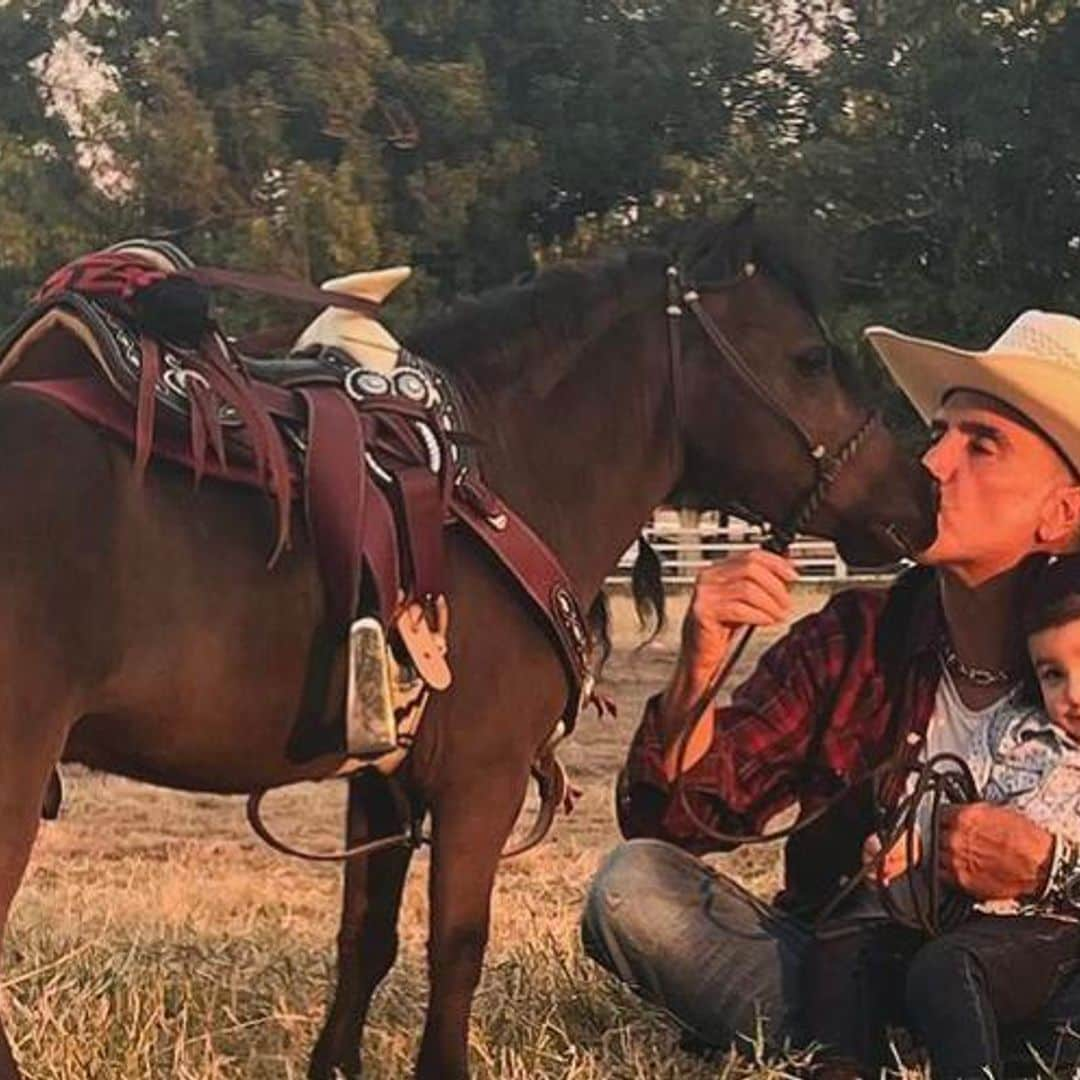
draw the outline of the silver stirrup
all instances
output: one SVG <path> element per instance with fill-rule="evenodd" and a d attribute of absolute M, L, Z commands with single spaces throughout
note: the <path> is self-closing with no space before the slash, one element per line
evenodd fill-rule
<path fill-rule="evenodd" d="M 350 756 L 369 757 L 389 752 L 397 747 L 397 729 L 391 685 L 392 677 L 388 655 L 388 645 L 383 627 L 374 617 L 362 617 L 353 622 L 349 632 L 347 697 L 346 702 L 346 754 Z"/>

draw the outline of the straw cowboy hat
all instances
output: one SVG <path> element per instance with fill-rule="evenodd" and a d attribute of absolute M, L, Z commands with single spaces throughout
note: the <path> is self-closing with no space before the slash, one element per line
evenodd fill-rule
<path fill-rule="evenodd" d="M 929 340 L 911 337 L 881 326 L 870 326 L 864 333 L 899 385 L 925 420 L 929 421 L 950 392 L 963 389 L 979 392 L 1004 402 L 1030 419 L 1080 475 L 1080 319 L 1064 314 L 1031 310 L 1023 312 L 985 351 L 970 351 Z"/>

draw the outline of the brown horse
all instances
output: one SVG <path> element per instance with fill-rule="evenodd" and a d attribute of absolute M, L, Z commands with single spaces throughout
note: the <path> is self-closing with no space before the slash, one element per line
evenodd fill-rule
<path fill-rule="evenodd" d="M 414 343 L 445 370 L 459 389 L 487 480 L 550 544 L 586 603 L 657 504 L 680 488 L 694 489 L 714 506 L 736 500 L 773 520 L 786 520 L 812 489 L 807 527 L 835 537 L 849 559 L 877 562 L 928 543 L 935 514 L 927 478 L 851 393 L 796 275 L 761 244 L 748 215 L 731 225 L 705 230 L 681 260 L 689 280 L 699 281 L 704 320 L 666 314 L 666 256 L 654 250 L 554 271 L 461 308 Z M 49 772 L 62 759 L 176 788 L 236 794 L 331 774 L 342 762 L 330 755 L 300 767 L 286 753 L 297 720 L 309 648 L 325 605 L 315 561 L 298 522 L 294 547 L 270 572 L 265 566 L 273 514 L 261 494 L 207 481 L 197 494 L 186 471 L 157 461 L 139 486 L 128 448 L 48 400 L 7 385 L 0 389 L 0 582 L 0 930 L 31 850 Z M 543 629 L 504 574 L 464 535 L 452 531 L 447 538 L 453 689 L 432 703 L 404 775 L 413 798 L 432 818 L 430 998 L 417 1075 L 428 1078 L 465 1077 L 468 1013 L 484 953 L 494 870 L 526 789 L 530 763 L 564 706 L 566 674 Z M 359 1033 L 373 989 L 394 961 L 396 917 L 409 853 L 399 848 L 348 867 L 338 990 L 310 1075 L 360 1075 Z M 361 781 L 351 805 L 353 838 L 391 828 L 379 800 L 366 805 Z M 839 454 L 839 476 L 823 476 L 818 443 Z M 0 1080 L 20 1075 L 0 1031 Z"/>

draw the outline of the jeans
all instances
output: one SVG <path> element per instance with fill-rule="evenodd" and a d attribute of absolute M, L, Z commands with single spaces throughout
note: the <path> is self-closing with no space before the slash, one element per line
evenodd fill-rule
<path fill-rule="evenodd" d="M 586 953 L 644 997 L 667 1010 L 684 1029 L 706 1045 L 749 1052 L 758 1045 L 770 1054 L 808 1043 L 808 1032 L 803 991 L 803 969 L 814 939 L 808 926 L 762 902 L 700 860 L 667 843 L 635 839 L 619 846 L 606 858 L 591 885 L 583 912 L 582 933 Z M 1024 1077 L 1039 1075 L 1031 1052 L 1054 1067 L 1068 1067 L 1080 1060 L 1080 1009 L 1080 975 L 1069 975 L 1030 1021 L 1001 1030 L 1006 1074 Z"/>
<path fill-rule="evenodd" d="M 960 927 L 919 946 L 906 970 L 905 1005 L 909 1024 L 929 1049 L 933 1075 L 943 1080 L 1003 1075 L 999 1029 L 1037 1018 L 1058 990 L 1077 979 L 1080 926 L 1055 920 L 1032 917 L 999 917 L 976 915 Z"/>
<path fill-rule="evenodd" d="M 1077 972 L 1080 953 L 1080 925 L 1048 918 L 974 915 L 954 929 L 933 938 L 884 918 L 872 921 L 837 920 L 823 927 L 806 960 L 804 991 L 811 1035 L 823 1045 L 823 1057 L 875 1077 L 890 1061 L 885 1034 L 889 1023 L 900 1023 L 912 1030 L 927 1049 L 936 1080 L 970 1080 L 1004 1075 L 999 1027 L 1015 1026 L 1038 1016 L 1057 990 Z"/>

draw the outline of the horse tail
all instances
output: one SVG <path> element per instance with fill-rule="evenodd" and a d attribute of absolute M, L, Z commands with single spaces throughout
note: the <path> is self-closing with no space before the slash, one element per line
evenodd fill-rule
<path fill-rule="evenodd" d="M 631 575 L 631 591 L 640 626 L 644 630 L 652 623 L 651 631 L 643 644 L 650 642 L 658 636 L 666 625 L 666 596 L 662 580 L 662 566 L 656 551 L 642 535 L 638 540 L 637 553 Z"/>

